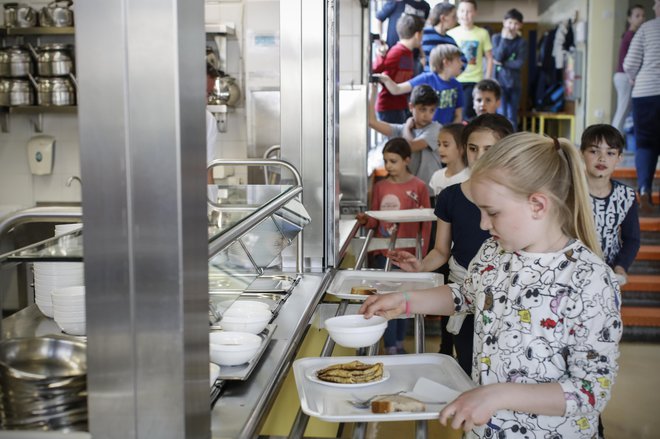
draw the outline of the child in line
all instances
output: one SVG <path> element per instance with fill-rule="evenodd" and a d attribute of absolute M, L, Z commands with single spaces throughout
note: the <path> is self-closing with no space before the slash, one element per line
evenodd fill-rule
<path fill-rule="evenodd" d="M 424 22 L 421 18 L 403 13 L 396 24 L 396 29 L 400 39 L 384 56 L 378 55 L 372 69 L 373 73 L 382 73 L 386 74 L 397 82 L 403 82 L 411 79 L 414 75 L 413 49 L 420 47 Z M 379 93 L 376 103 L 376 110 L 380 120 L 390 123 L 403 123 L 407 120 L 408 95 L 394 96 L 384 87 Z"/>
<path fill-rule="evenodd" d="M 429 185 L 433 191 L 433 196 L 437 197 L 443 189 L 451 185 L 461 183 L 469 178 L 469 170 L 465 145 L 461 142 L 461 138 L 464 126 L 460 123 L 456 123 L 443 126 L 439 132 L 438 143 L 438 154 L 444 167 L 433 174 L 430 180 Z"/>
<path fill-rule="evenodd" d="M 411 158 L 411 148 L 405 139 L 398 137 L 389 140 L 385 145 L 383 151 L 383 156 L 388 177 L 374 185 L 371 206 L 372 210 L 398 210 L 430 207 L 428 190 L 425 182 L 411 174 L 407 168 Z M 385 354 L 404 354 L 403 341 L 405 337 L 407 319 L 394 319 L 389 321 L 384 337 Z M 425 243 L 429 242 L 431 225 L 428 221 L 421 223 L 401 223 L 398 227 L 397 238 L 416 238 L 421 226 L 421 236 Z M 381 237 L 389 237 L 392 233 L 394 224 L 378 221 L 361 212 L 357 217 L 358 222 L 368 228 L 377 229 L 376 236 Z M 375 263 L 373 268 L 384 268 L 386 264 L 385 250 L 375 251 Z"/>
<path fill-rule="evenodd" d="M 477 14 L 477 3 L 473 0 L 463 0 L 458 4 L 457 11 L 459 26 L 448 31 L 448 35 L 456 41 L 467 61 L 467 66 L 464 72 L 457 77 L 458 81 L 462 83 L 464 96 L 463 103 L 463 118 L 468 121 L 475 116 L 472 101 L 472 93 L 475 85 L 484 78 L 483 58 L 486 57 L 486 65 L 485 78 L 491 78 L 493 65 L 491 40 L 487 30 L 474 24 L 474 20 Z"/>
<path fill-rule="evenodd" d="M 497 113 L 500 106 L 501 92 L 501 87 L 497 82 L 491 79 L 483 79 L 476 84 L 473 91 L 473 100 L 474 110 L 477 116 L 488 113 L 493 114 Z M 515 124 L 514 126 L 514 132 L 515 130 Z"/>
<path fill-rule="evenodd" d="M 463 285 L 445 285 L 431 289 L 369 297 L 359 310 L 368 318 L 374 315 L 393 316 L 403 313 L 446 314 L 467 311 L 475 314 L 475 343 L 472 378 L 479 386 L 460 395 L 440 412 L 439 419 L 442 424 L 465 430 L 469 438 L 504 437 L 525 432 L 527 437 L 592 438 L 597 436 L 598 416 L 608 402 L 618 369 L 619 343 L 622 331 L 619 288 L 612 271 L 602 260 L 591 211 L 583 163 L 577 150 L 570 142 L 528 133 L 516 133 L 497 143 L 472 168 L 470 195 L 481 212 L 481 227 L 491 234 L 469 266 Z"/>
<path fill-rule="evenodd" d="M 449 44 L 457 46 L 456 42 L 451 36 L 447 35 L 447 31 L 457 25 L 456 10 L 456 6 L 448 2 L 443 2 L 435 5 L 431 10 L 428 20 L 429 25 L 423 29 L 422 44 L 422 51 L 425 57 L 424 71 L 427 72 L 431 71 L 430 64 L 430 53 L 434 47 L 440 44 Z M 467 65 L 467 62 L 462 55 L 462 62 Z M 394 81 L 398 83 L 402 81 Z"/>
<path fill-rule="evenodd" d="M 434 172 L 442 167 L 437 152 L 437 141 L 440 125 L 432 119 L 438 104 L 438 98 L 435 92 L 431 87 L 422 85 L 414 88 L 411 94 L 409 106 L 412 116 L 403 124 L 392 124 L 377 120 L 374 109 L 374 98 L 377 88 L 377 84 L 372 84 L 368 114 L 369 126 L 389 138 L 402 137 L 406 139 L 411 147 L 412 153 L 409 168 L 412 174 L 416 176 L 427 184 Z"/>
<path fill-rule="evenodd" d="M 389 258 L 405 271 L 416 272 L 426 272 L 434 270 L 449 262 L 449 281 L 453 283 L 462 283 L 469 263 L 477 253 L 482 244 L 488 237 L 488 232 L 480 228 L 479 217 L 479 209 L 469 199 L 470 179 L 445 188 L 436 199 L 435 214 L 438 218 L 436 231 L 435 246 L 421 262 L 412 253 L 404 251 L 393 251 L 388 253 Z M 473 167 L 491 146 L 513 132 L 510 122 L 503 116 L 496 114 L 485 114 L 476 118 L 465 127 L 462 134 L 462 144 L 466 147 L 469 167 Z M 473 326 L 473 316 L 464 314 L 441 322 L 441 326 L 456 336 L 442 338 L 440 352 L 452 355 L 455 347 L 457 359 L 462 368 L 469 374 L 472 368 Z"/>
<path fill-rule="evenodd" d="M 627 282 L 627 273 L 640 247 L 640 227 L 638 213 L 638 206 L 634 189 L 611 178 L 616 166 L 621 162 L 625 142 L 620 132 L 609 124 L 596 124 L 588 127 L 582 135 L 580 148 L 586 167 L 587 180 L 597 232 L 605 260 L 615 273 L 620 286 Z"/>
<path fill-rule="evenodd" d="M 502 101 L 498 111 L 510 120 L 516 130 L 518 122 L 518 109 L 520 101 L 522 85 L 521 72 L 525 62 L 527 51 L 527 43 L 520 33 L 523 22 L 523 14 L 516 9 L 510 9 L 504 16 L 502 31 L 492 36 L 492 51 L 494 67 L 494 77 L 502 88 Z"/>
<path fill-rule="evenodd" d="M 460 73 L 462 64 L 460 59 L 461 53 L 457 46 L 446 44 L 439 44 L 430 52 L 430 61 L 432 72 L 427 72 L 420 74 L 408 81 L 398 84 L 386 75 L 378 75 L 379 79 L 392 95 L 398 95 L 408 93 L 414 87 L 426 84 L 431 87 L 438 93 L 439 103 L 433 119 L 443 125 L 460 122 L 462 118 L 463 95 L 461 85 L 455 78 Z"/>

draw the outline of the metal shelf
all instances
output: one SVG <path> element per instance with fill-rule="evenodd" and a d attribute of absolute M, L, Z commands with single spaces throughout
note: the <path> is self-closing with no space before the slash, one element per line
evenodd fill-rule
<path fill-rule="evenodd" d="M 25 28 L 0 28 L 0 36 L 12 36 L 35 35 L 72 35 L 76 32 L 74 27 L 27 27 Z"/>

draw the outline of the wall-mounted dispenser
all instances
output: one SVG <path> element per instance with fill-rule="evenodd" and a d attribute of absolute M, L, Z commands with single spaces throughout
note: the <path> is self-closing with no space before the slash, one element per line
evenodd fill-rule
<path fill-rule="evenodd" d="M 31 171 L 33 175 L 46 175 L 51 174 L 53 165 L 54 154 L 55 138 L 51 136 L 43 135 L 39 135 L 31 138 L 27 144 L 28 160 Z"/>

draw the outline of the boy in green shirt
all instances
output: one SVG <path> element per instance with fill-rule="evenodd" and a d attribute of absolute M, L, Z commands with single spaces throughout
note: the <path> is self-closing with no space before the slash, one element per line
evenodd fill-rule
<path fill-rule="evenodd" d="M 458 6 L 457 11 L 459 26 L 447 32 L 456 42 L 467 60 L 466 70 L 456 78 L 462 83 L 464 96 L 463 105 L 463 116 L 466 121 L 472 119 L 475 115 L 472 98 L 475 84 L 484 79 L 483 66 L 483 58 L 486 57 L 486 67 L 485 78 L 491 78 L 493 69 L 492 46 L 489 34 L 486 30 L 474 24 L 474 19 L 477 13 L 477 5 L 475 0 L 461 0 Z"/>

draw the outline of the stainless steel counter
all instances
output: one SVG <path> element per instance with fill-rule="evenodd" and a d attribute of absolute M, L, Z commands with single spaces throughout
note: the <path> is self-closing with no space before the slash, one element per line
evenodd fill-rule
<path fill-rule="evenodd" d="M 331 273 L 306 273 L 283 304 L 274 322 L 277 328 L 269 345 L 260 362 L 247 381 L 231 381 L 226 383 L 222 394 L 212 410 L 211 417 L 211 429 L 213 439 L 238 438 L 250 438 L 258 435 L 260 428 L 293 360 L 317 305 L 332 277 Z M 54 321 L 43 316 L 34 304 L 3 320 L 2 338 L 41 336 L 53 334 L 62 335 Z"/>

